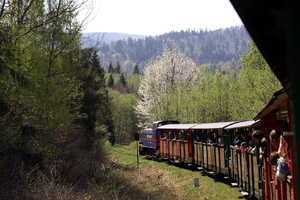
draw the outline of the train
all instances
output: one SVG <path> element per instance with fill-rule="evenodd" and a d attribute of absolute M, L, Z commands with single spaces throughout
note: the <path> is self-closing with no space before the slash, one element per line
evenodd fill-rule
<path fill-rule="evenodd" d="M 157 121 L 153 122 L 153 124 L 152 128 L 144 129 L 142 132 L 142 141 L 139 143 L 143 145 L 139 147 L 139 153 L 140 155 L 144 155 L 149 158 L 153 158 L 154 159 L 159 158 L 159 150 L 160 142 L 158 132 L 158 128 L 164 125 L 171 124 L 179 124 L 179 121 L 173 121 L 167 120 L 169 121 Z"/>
<path fill-rule="evenodd" d="M 246 121 L 215 122 L 209 123 L 187 124 L 181 124 L 177 121 L 160 121 L 154 122 L 152 128 L 143 130 L 141 139 L 140 154 L 155 160 L 168 160 L 172 162 L 192 164 L 202 169 L 207 172 L 221 174 L 232 178 L 236 183 L 249 197 L 253 197 L 257 199 L 264 199 L 289 200 L 296 199 L 295 192 L 295 181 L 293 181 L 293 176 L 295 172 L 293 140 L 293 136 L 291 121 L 291 101 L 286 93 L 283 89 L 274 93 L 272 97 L 267 104 L 252 120 Z M 282 136 L 286 142 L 285 147 L 290 173 L 285 176 L 285 180 L 281 181 L 276 178 L 277 166 L 271 163 L 272 158 L 271 153 L 278 150 L 271 145 L 269 134 L 274 129 L 280 129 Z M 266 153 L 267 157 L 264 159 L 259 159 L 259 151 L 238 151 L 233 141 L 242 133 L 250 136 L 254 130 L 260 130 L 267 140 Z"/>

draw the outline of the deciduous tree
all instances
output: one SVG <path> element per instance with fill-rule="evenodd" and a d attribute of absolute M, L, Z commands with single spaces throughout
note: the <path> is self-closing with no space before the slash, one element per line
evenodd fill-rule
<path fill-rule="evenodd" d="M 189 58 L 185 56 L 182 52 L 178 51 L 174 44 L 171 42 L 169 47 L 165 46 L 164 50 L 161 56 L 146 65 L 139 89 L 138 93 L 141 99 L 138 104 L 137 109 L 140 115 L 146 117 L 147 121 L 149 122 L 162 119 L 164 120 L 179 119 L 176 114 L 181 112 L 180 107 L 178 106 L 178 88 L 184 87 L 187 91 L 197 78 L 196 64 Z"/>

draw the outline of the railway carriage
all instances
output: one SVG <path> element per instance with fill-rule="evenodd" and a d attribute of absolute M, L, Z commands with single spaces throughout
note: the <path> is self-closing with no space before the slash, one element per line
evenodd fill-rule
<path fill-rule="evenodd" d="M 246 151 L 247 152 L 237 152 L 231 141 L 230 150 L 230 154 L 229 152 L 230 158 L 229 175 L 235 180 L 236 180 L 239 185 L 244 191 L 248 191 L 249 195 L 261 199 L 262 197 L 262 188 L 261 183 L 262 179 L 261 170 L 261 161 L 257 158 L 259 158 L 258 154 L 259 152 L 254 153 Z M 245 131 L 251 134 L 254 130 L 259 128 L 259 120 L 252 120 L 248 121 L 244 121 L 233 124 L 226 127 L 228 139 L 233 142 L 233 138 L 237 135 L 240 130 Z"/>
<path fill-rule="evenodd" d="M 195 140 L 194 145 L 195 152 L 194 156 L 195 164 L 197 164 L 205 169 L 209 169 L 218 173 L 228 174 L 229 148 L 226 132 L 224 129 L 225 127 L 238 122 L 218 122 L 216 123 L 207 123 L 195 125 L 190 129 L 194 130 L 194 138 L 200 138 L 199 140 Z"/>
<path fill-rule="evenodd" d="M 160 142 L 160 154 L 162 158 L 178 162 L 192 163 L 194 159 L 193 154 L 194 156 L 194 153 L 192 132 L 191 128 L 196 125 L 194 124 L 168 124 L 170 125 L 165 125 L 158 128 L 159 132 Z"/>

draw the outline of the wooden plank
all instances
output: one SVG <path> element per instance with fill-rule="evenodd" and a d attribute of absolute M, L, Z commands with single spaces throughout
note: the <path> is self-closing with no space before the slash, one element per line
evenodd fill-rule
<path fill-rule="evenodd" d="M 258 199 L 260 197 L 259 188 L 259 172 L 257 162 L 257 157 L 255 156 L 253 156 L 253 169 L 254 173 L 253 171 L 254 175 L 253 173 L 254 179 L 254 183 L 255 195 Z"/>
<path fill-rule="evenodd" d="M 181 149 L 180 145 L 180 141 L 176 141 L 176 159 L 180 160 L 180 153 Z"/>
<path fill-rule="evenodd" d="M 211 146 L 207 144 L 207 162 L 208 160 L 207 164 L 207 168 L 210 169 L 211 169 L 212 164 L 211 159 L 212 155 L 211 154 Z"/>
<path fill-rule="evenodd" d="M 225 160 L 224 147 L 220 147 L 220 160 L 221 164 L 220 162 L 221 169 L 221 173 L 224 173 L 225 175 Z"/>
<path fill-rule="evenodd" d="M 203 143 L 201 141 L 199 144 L 199 156 L 200 166 L 204 167 L 203 164 L 203 150 L 202 152 L 203 147 Z"/>
<path fill-rule="evenodd" d="M 219 154 L 219 148 L 217 147 L 215 147 L 215 153 L 216 157 L 215 164 L 216 170 L 215 171 L 220 173 L 222 171 L 218 170 L 220 169 L 220 161 L 219 157 L 220 159 Z"/>
<path fill-rule="evenodd" d="M 247 156 L 247 152 L 243 152 L 241 153 L 242 165 L 242 176 L 243 184 L 243 188 L 245 191 L 249 191 L 248 184 L 248 171 Z"/>
<path fill-rule="evenodd" d="M 189 158 L 188 151 L 189 153 L 188 144 L 185 140 L 184 144 L 185 152 L 185 159 L 188 159 Z"/>
<path fill-rule="evenodd" d="M 203 167 L 205 168 L 209 167 L 208 166 L 207 159 L 208 161 L 207 156 L 207 151 L 206 144 L 203 144 L 203 155 L 204 163 Z"/>
<path fill-rule="evenodd" d="M 184 161 L 184 155 L 185 157 L 184 150 L 184 145 L 183 141 L 181 141 L 180 146 L 180 153 L 181 157 L 180 160 L 183 161 Z"/>
<path fill-rule="evenodd" d="M 198 145 L 195 141 L 194 146 L 194 156 L 195 164 L 198 164 Z"/>

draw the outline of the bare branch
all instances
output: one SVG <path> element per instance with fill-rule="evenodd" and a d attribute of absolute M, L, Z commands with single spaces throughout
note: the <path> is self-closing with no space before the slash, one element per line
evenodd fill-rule
<path fill-rule="evenodd" d="M 46 77 L 50 78 L 51 70 L 53 62 L 53 59 L 52 59 L 54 51 L 54 47 L 56 39 L 57 25 L 58 24 L 59 12 L 61 4 L 61 1 L 63 0 L 59 0 L 59 1 L 57 9 L 56 18 L 54 26 L 54 28 L 52 36 L 52 40 L 50 54 L 49 63 L 48 72 L 48 76 Z"/>
<path fill-rule="evenodd" d="M 6 0 L 3 0 L 0 13 L 0 21 L 2 17 L 2 16 L 4 13 L 4 9 L 6 2 Z"/>
<path fill-rule="evenodd" d="M 25 9 L 20 19 L 20 22 L 23 23 L 24 19 L 25 18 L 27 13 L 31 7 L 34 1 L 35 0 L 31 0 L 29 4 Z"/>

